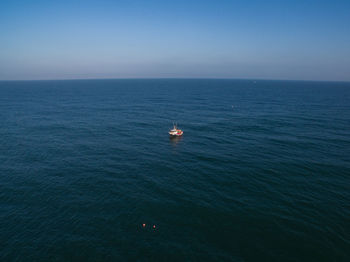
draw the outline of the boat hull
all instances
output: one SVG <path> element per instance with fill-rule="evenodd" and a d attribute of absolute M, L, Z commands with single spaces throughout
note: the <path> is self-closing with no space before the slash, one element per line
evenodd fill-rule
<path fill-rule="evenodd" d="M 178 137 L 183 135 L 181 134 L 177 134 L 173 135 L 175 134 L 170 134 L 170 137 Z"/>
<path fill-rule="evenodd" d="M 181 133 L 169 133 L 170 137 L 178 137 L 183 135 L 183 132 L 179 132 Z"/>

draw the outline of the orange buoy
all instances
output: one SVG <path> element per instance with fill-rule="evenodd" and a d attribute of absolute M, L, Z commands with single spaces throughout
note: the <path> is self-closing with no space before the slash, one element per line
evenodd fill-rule
<path fill-rule="evenodd" d="M 146 225 L 147 224 L 143 223 L 142 226 L 145 227 Z"/>

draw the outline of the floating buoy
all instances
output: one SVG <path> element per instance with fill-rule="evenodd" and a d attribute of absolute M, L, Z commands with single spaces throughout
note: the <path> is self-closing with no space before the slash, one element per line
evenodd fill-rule
<path fill-rule="evenodd" d="M 143 223 L 142 226 L 145 227 L 146 225 L 147 224 Z"/>
<path fill-rule="evenodd" d="M 153 229 L 157 228 L 155 227 L 157 226 L 153 225 Z"/>

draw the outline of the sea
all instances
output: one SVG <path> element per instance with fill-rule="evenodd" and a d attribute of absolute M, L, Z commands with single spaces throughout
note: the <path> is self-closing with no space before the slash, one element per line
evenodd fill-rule
<path fill-rule="evenodd" d="M 0 261 L 350 261 L 350 82 L 327 82 L 209 79 L 111 79 L 104 80 L 0 81 Z M 184 132 L 182 137 L 171 139 L 168 134 L 174 123 Z"/>

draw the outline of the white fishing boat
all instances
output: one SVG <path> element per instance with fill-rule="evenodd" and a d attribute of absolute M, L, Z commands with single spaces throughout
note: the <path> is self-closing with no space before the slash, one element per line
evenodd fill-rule
<path fill-rule="evenodd" d="M 174 123 L 173 130 L 172 128 L 169 132 L 169 135 L 172 137 L 176 137 L 184 135 L 183 134 L 183 132 L 180 128 L 179 130 L 175 124 Z"/>

